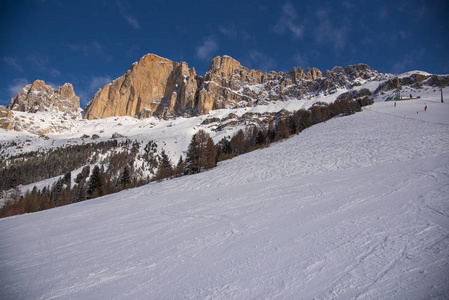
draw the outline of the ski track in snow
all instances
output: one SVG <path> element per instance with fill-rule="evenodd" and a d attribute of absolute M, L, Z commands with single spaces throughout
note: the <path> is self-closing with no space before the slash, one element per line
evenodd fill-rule
<path fill-rule="evenodd" d="M 69 206 L 0 220 L 0 299 L 19 299 L 448 299 L 449 292 L 449 124 L 441 118 L 433 120 L 415 113 L 415 102 L 401 103 L 393 112 L 391 103 L 378 103 L 353 116 L 337 118 L 311 127 L 293 138 L 219 164 L 217 168 L 206 172 L 149 185 Z"/>

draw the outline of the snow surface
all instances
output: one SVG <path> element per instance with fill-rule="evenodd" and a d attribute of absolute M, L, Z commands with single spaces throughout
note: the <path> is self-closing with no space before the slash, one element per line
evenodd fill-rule
<path fill-rule="evenodd" d="M 423 95 L 423 99 L 397 102 L 378 102 L 353 116 L 336 118 L 309 128 L 293 138 L 221 163 L 215 170 L 144 186 L 88 201 L 36 213 L 0 219 L 0 299 L 448 299 L 449 292 L 449 103 L 439 103 L 439 97 Z"/>

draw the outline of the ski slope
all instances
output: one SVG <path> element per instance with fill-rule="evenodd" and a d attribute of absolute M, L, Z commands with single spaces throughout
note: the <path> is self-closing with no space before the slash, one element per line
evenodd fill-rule
<path fill-rule="evenodd" d="M 0 299 L 448 299 L 449 290 L 449 103 L 442 104 L 435 98 L 399 102 L 395 108 L 392 102 L 378 102 L 353 116 L 336 118 L 309 128 L 293 138 L 221 163 L 215 169 L 199 174 L 156 183 L 89 201 L 31 214 L 0 219 Z M 424 113 L 424 101 L 429 107 Z"/>

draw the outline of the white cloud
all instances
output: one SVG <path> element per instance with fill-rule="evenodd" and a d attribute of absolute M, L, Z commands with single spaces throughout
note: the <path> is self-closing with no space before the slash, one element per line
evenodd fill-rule
<path fill-rule="evenodd" d="M 123 16 L 128 23 L 135 29 L 139 29 L 141 28 L 137 19 L 130 15 L 123 15 Z"/>
<path fill-rule="evenodd" d="M 9 65 L 14 68 L 18 71 L 22 72 L 23 71 L 23 67 L 17 62 L 16 58 L 10 57 L 4 57 L 3 60 Z"/>
<path fill-rule="evenodd" d="M 344 7 L 348 9 L 351 9 L 355 6 L 351 3 L 353 2 L 347 1 L 343 1 L 343 3 L 342 3 Z"/>
<path fill-rule="evenodd" d="M 12 85 L 11 83 L 8 87 L 8 92 L 10 97 L 15 97 L 20 91 L 22 89 L 28 84 L 29 84 L 28 80 L 25 78 L 17 78 L 13 80 Z"/>
<path fill-rule="evenodd" d="M 380 20 L 384 20 L 388 18 L 389 14 L 388 9 L 386 6 L 382 6 L 384 7 L 381 7 L 379 14 L 379 18 Z"/>
<path fill-rule="evenodd" d="M 44 56 L 38 53 L 35 53 L 28 56 L 27 59 L 35 69 L 36 69 L 40 72 L 48 73 L 54 77 L 58 77 L 62 74 L 61 73 L 60 71 L 52 67 L 48 67 L 49 61 L 49 60 L 48 56 L 44 55 Z"/>
<path fill-rule="evenodd" d="M 101 55 L 104 53 L 103 48 L 99 42 L 95 41 L 90 42 L 92 43 L 86 44 L 67 44 L 67 48 L 68 46 L 72 51 L 76 52 L 80 52 L 84 54 L 86 56 Z"/>
<path fill-rule="evenodd" d="M 93 76 L 91 79 L 89 87 L 89 92 L 92 93 L 96 93 L 99 88 L 103 88 L 106 84 L 108 84 L 113 81 L 112 80 L 108 75 L 104 76 Z"/>
<path fill-rule="evenodd" d="M 93 40 L 91 43 L 83 44 L 66 44 L 67 47 L 73 51 L 83 53 L 86 57 L 97 56 L 103 57 L 109 62 L 113 60 L 113 59 L 112 55 L 107 54 L 102 45 L 97 41 Z"/>
<path fill-rule="evenodd" d="M 213 37 L 207 37 L 203 42 L 201 45 L 196 48 L 196 55 L 199 59 L 206 60 L 210 59 L 213 54 L 218 48 L 219 44 L 217 39 Z"/>
<path fill-rule="evenodd" d="M 315 40 L 320 43 L 330 43 L 334 45 L 335 50 L 342 50 L 346 46 L 347 40 L 347 35 L 349 28 L 344 25 L 340 27 L 336 26 L 332 21 L 330 17 L 330 11 L 327 9 L 319 9 L 316 13 L 318 20 L 318 25 L 315 30 Z"/>
<path fill-rule="evenodd" d="M 35 54 L 32 54 L 27 57 L 28 61 L 30 61 L 35 68 L 40 69 L 46 69 L 48 62 L 49 61 L 48 56 L 42 56 L 42 55 L 38 53 L 33 53 Z"/>
<path fill-rule="evenodd" d="M 227 26 L 220 25 L 219 27 L 219 31 L 224 35 L 230 38 L 237 36 L 237 31 L 235 25 L 232 24 Z"/>
<path fill-rule="evenodd" d="M 291 3 L 285 3 L 282 8 L 282 14 L 277 23 L 273 29 L 276 33 L 282 34 L 286 32 L 290 32 L 294 37 L 299 39 L 303 37 L 304 26 L 296 23 L 297 15 L 296 9 L 294 7 Z"/>
<path fill-rule="evenodd" d="M 120 13 L 125 20 L 136 30 L 141 28 L 139 23 L 137 19 L 133 16 L 128 13 L 126 7 L 125 9 L 125 5 L 121 2 L 117 0 L 115 2 L 115 3 L 118 8 Z"/>
<path fill-rule="evenodd" d="M 103 76 L 84 76 L 81 78 L 75 78 L 71 80 L 72 84 L 76 86 L 75 91 L 80 98 L 81 107 L 84 107 L 87 103 L 95 94 L 98 90 L 102 88 L 107 84 L 112 83 L 112 78 L 107 75 Z"/>
<path fill-rule="evenodd" d="M 260 50 L 253 49 L 248 52 L 249 60 L 249 64 L 254 68 L 260 70 L 264 72 L 268 72 L 272 70 L 276 67 L 277 63 L 274 59 L 259 51 Z"/>
<path fill-rule="evenodd" d="M 246 31 L 240 28 L 239 28 L 234 24 L 230 24 L 228 25 L 220 25 L 219 28 L 219 32 L 225 36 L 229 38 L 239 38 L 243 40 L 248 40 L 252 39 L 252 36 Z"/>
<path fill-rule="evenodd" d="M 49 68 L 48 70 L 50 74 L 54 77 L 59 77 L 61 74 L 62 73 L 58 70 L 53 68 Z"/>
<path fill-rule="evenodd" d="M 127 50 L 126 55 L 127 58 L 132 58 L 136 59 L 139 54 L 141 50 L 141 49 L 140 45 L 134 44 Z"/>
<path fill-rule="evenodd" d="M 422 60 L 422 57 L 424 57 L 426 53 L 426 49 L 424 48 L 420 48 L 422 49 L 417 49 L 403 56 L 392 64 L 392 72 L 395 73 L 402 73 L 408 71 L 409 71 L 416 66 L 416 62 Z"/>
<path fill-rule="evenodd" d="M 305 55 L 298 53 L 293 58 L 294 62 L 299 66 L 303 68 L 309 66 L 309 59 Z"/>
<path fill-rule="evenodd" d="M 52 88 L 56 89 L 62 85 L 58 84 L 57 84 L 53 82 L 48 81 L 44 82 L 48 85 L 52 86 Z"/>

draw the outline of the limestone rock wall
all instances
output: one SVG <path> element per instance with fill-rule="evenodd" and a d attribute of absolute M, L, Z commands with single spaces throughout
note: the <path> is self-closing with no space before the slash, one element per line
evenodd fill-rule
<path fill-rule="evenodd" d="M 36 80 L 31 84 L 27 85 L 20 91 L 16 97 L 11 99 L 11 104 L 7 107 L 11 110 L 34 113 L 39 111 L 46 112 L 61 112 L 76 115 L 80 115 L 80 105 L 79 98 L 75 93 L 73 87 L 70 83 L 67 83 L 62 86 L 55 89 L 41 80 Z"/>
<path fill-rule="evenodd" d="M 85 111 L 85 118 L 89 119 L 100 118 L 104 118 L 114 116 L 128 116 L 144 118 L 154 115 L 161 116 L 168 116 L 174 114 L 192 111 L 195 105 L 195 98 L 197 90 L 197 76 L 194 68 L 189 69 L 185 62 L 177 63 L 161 57 L 152 54 L 148 54 L 141 59 L 138 63 L 133 64 L 129 70 L 122 76 L 99 90 L 87 105 Z"/>
<path fill-rule="evenodd" d="M 220 56 L 213 58 L 208 71 L 203 77 L 197 75 L 194 68 L 189 69 L 188 65 L 184 62 L 179 63 L 151 54 L 147 54 L 138 62 L 132 65 L 130 69 L 122 76 L 98 91 L 88 104 L 85 110 L 85 118 L 90 119 L 117 116 L 129 116 L 141 118 L 147 118 L 152 116 L 165 117 L 180 115 L 189 116 L 206 114 L 215 109 L 243 107 L 266 104 L 273 101 L 281 101 L 291 98 L 299 99 L 308 94 L 350 86 L 355 79 L 368 79 L 379 74 L 368 66 L 362 64 L 345 68 L 337 67 L 323 73 L 317 68 L 304 70 L 299 67 L 295 67 L 289 72 L 273 72 L 265 73 L 244 67 L 236 60 L 228 56 Z"/>

